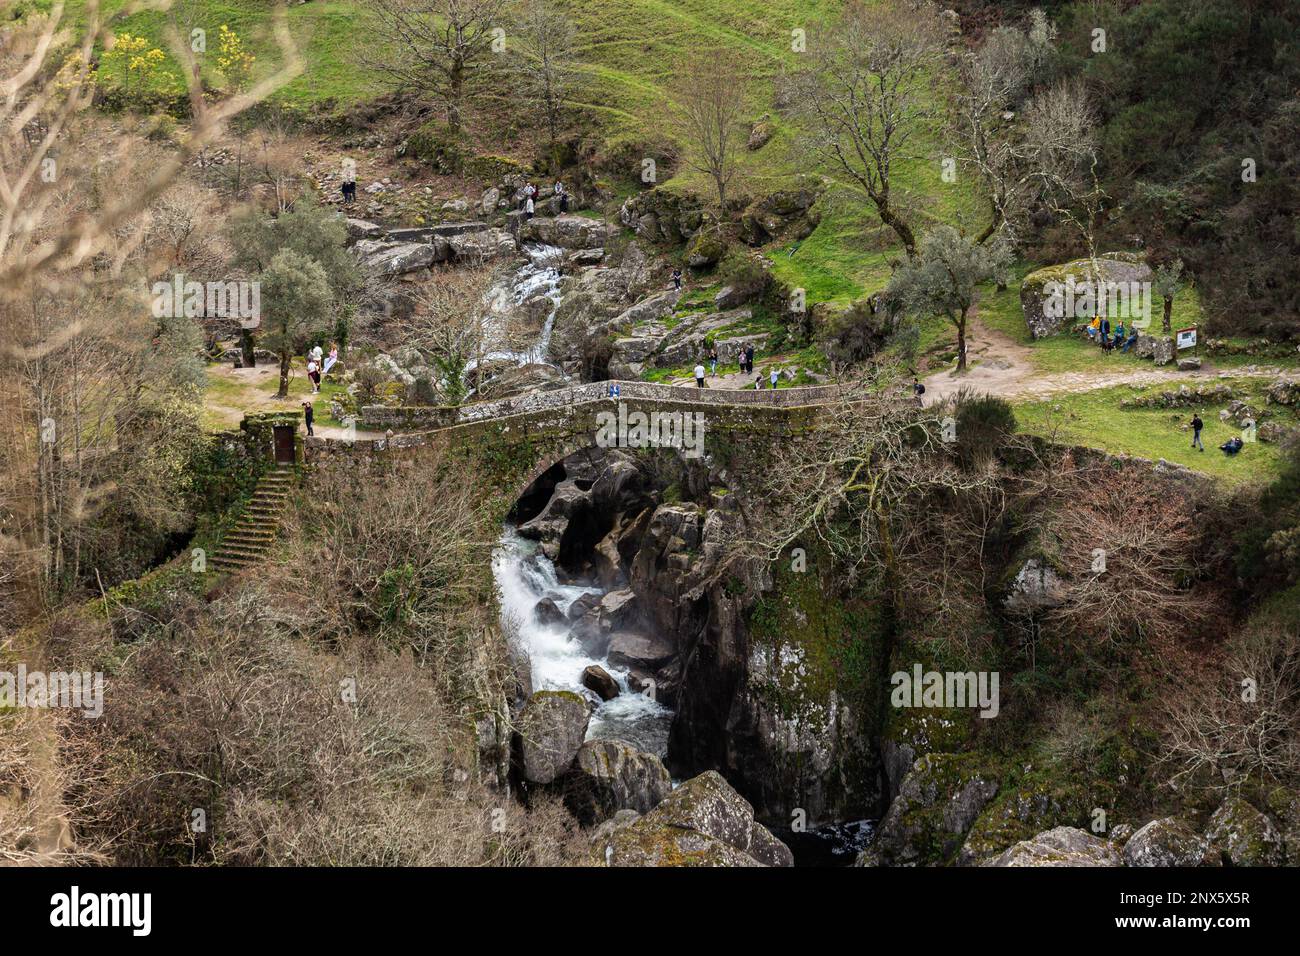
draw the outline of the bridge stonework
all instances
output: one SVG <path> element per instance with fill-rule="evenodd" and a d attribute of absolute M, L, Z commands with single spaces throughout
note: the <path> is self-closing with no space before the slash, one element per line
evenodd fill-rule
<path fill-rule="evenodd" d="M 316 437 L 306 440 L 308 466 L 315 468 L 342 466 L 355 472 L 360 480 L 366 468 L 421 469 L 443 460 L 482 479 L 484 491 L 502 516 L 537 477 L 570 454 L 602 444 L 602 413 L 631 415 L 636 412 L 700 415 L 704 454 L 729 463 L 744 461 L 752 468 L 772 467 L 787 441 L 810 429 L 825 406 L 845 400 L 845 393 L 837 387 L 752 391 L 696 389 L 630 382 L 620 384 L 620 396 L 610 398 L 606 382 L 451 409 L 364 409 L 363 420 L 367 426 L 426 426 L 424 430 L 393 433 L 383 438 L 349 441 Z"/>

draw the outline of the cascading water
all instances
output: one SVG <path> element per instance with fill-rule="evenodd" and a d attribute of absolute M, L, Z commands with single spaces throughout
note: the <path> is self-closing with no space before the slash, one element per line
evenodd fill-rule
<path fill-rule="evenodd" d="M 643 751 L 662 756 L 666 753 L 671 711 L 645 694 L 630 689 L 626 671 L 610 664 L 607 659 L 590 656 L 564 624 L 540 624 L 533 612 L 540 599 L 551 598 L 563 613 L 583 594 L 604 594 L 600 588 L 587 585 L 566 585 L 559 582 L 554 564 L 538 550 L 536 543 L 521 537 L 512 526 L 506 525 L 493 558 L 493 571 L 500 597 L 503 625 L 515 627 L 522 650 L 529 656 L 534 689 L 568 690 L 584 695 L 581 676 L 585 667 L 598 663 L 619 683 L 620 695 L 598 704 L 591 717 L 587 738 L 618 738 Z"/>
<path fill-rule="evenodd" d="M 484 330 L 485 352 L 481 358 L 471 359 L 466 368 L 466 375 L 483 362 L 508 361 L 521 365 L 545 362 L 560 298 L 559 288 L 562 276 L 558 267 L 563 255 L 562 248 L 543 244 L 526 244 L 521 249 L 527 260 L 515 272 L 497 281 L 485 294 L 484 302 L 487 307 Z M 541 295 L 550 302 L 539 337 L 529 348 L 521 350 L 510 347 L 510 322 L 521 306 Z"/>

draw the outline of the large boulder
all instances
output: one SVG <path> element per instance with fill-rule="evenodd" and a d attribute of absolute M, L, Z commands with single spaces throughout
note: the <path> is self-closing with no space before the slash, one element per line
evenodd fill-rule
<path fill-rule="evenodd" d="M 972 756 L 964 754 L 932 753 L 919 759 L 902 783 L 878 829 L 871 845 L 859 858 L 858 865 L 912 865 L 944 862 L 955 855 L 969 829 L 984 808 L 997 794 L 999 784 L 972 764 Z"/>
<path fill-rule="evenodd" d="M 574 766 L 565 781 L 565 803 L 583 825 L 590 826 L 610 818 L 620 810 L 631 809 L 643 814 L 658 806 L 672 791 L 670 775 L 656 755 L 638 751 L 629 744 L 619 740 L 602 739 L 586 741 L 578 751 Z"/>
<path fill-rule="evenodd" d="M 657 187 L 628 197 L 620 209 L 619 217 L 622 225 L 634 229 L 639 238 L 648 242 L 677 244 L 684 241 L 699 229 L 703 220 L 702 205 L 698 197 Z"/>
<path fill-rule="evenodd" d="M 524 778 L 534 784 L 550 784 L 568 770 L 584 741 L 590 714 L 587 702 L 579 695 L 569 691 L 537 691 L 529 698 L 520 715 L 517 729 L 521 767 Z"/>
<path fill-rule="evenodd" d="M 672 659 L 675 653 L 675 648 L 671 638 L 658 634 L 649 635 L 630 631 L 620 631 L 612 634 L 607 653 L 609 663 L 616 667 L 634 669 L 641 671 L 654 671 L 662 667 Z"/>
<path fill-rule="evenodd" d="M 436 262 L 445 260 L 447 253 L 432 242 L 385 242 L 381 240 L 363 239 L 353 247 L 363 267 L 382 276 L 397 276 L 426 269 Z"/>
<path fill-rule="evenodd" d="M 1082 314 L 1062 315 L 1063 307 L 1051 301 L 1055 292 L 1063 295 L 1064 287 L 1071 277 L 1077 286 L 1091 280 L 1092 264 L 1087 258 L 1063 264 L 1044 268 L 1027 275 L 1022 283 L 1020 296 L 1023 314 L 1031 336 L 1036 339 L 1051 335 L 1078 322 L 1087 321 L 1092 316 Z M 1097 265 L 1100 281 L 1117 283 L 1150 282 L 1153 274 L 1151 268 L 1137 256 L 1121 253 L 1108 253 L 1098 258 Z M 1076 308 L 1082 298 L 1076 297 Z"/>
<path fill-rule="evenodd" d="M 1189 867 L 1207 865 L 1217 865 L 1218 861 L 1210 849 L 1209 841 L 1194 831 L 1187 823 L 1174 817 L 1168 817 L 1151 821 L 1136 831 L 1127 841 L 1124 848 L 1124 858 L 1127 865 L 1138 867 Z"/>
<path fill-rule="evenodd" d="M 535 241 L 567 249 L 591 249 L 604 248 L 609 238 L 611 230 L 603 221 L 582 216 L 566 214 L 554 217 L 536 217 L 525 222 L 520 231 L 521 239 Z"/>
<path fill-rule="evenodd" d="M 986 865 L 1002 867 L 1117 867 L 1122 865 L 1122 860 L 1112 844 L 1077 828 L 1061 826 L 1039 834 L 1030 839 L 1015 844 Z"/>
<path fill-rule="evenodd" d="M 1286 853 L 1282 835 L 1271 819 L 1242 798 L 1234 796 L 1226 799 L 1211 817 L 1205 836 L 1213 849 L 1219 851 L 1225 860 L 1235 866 L 1283 866 Z"/>
<path fill-rule="evenodd" d="M 793 865 L 793 857 L 788 848 L 754 820 L 752 806 L 715 771 L 708 771 L 683 783 L 641 819 L 614 834 L 607 845 L 604 859 L 612 866 L 730 866 Z"/>
<path fill-rule="evenodd" d="M 619 695 L 620 689 L 616 680 L 602 667 L 598 665 L 589 665 L 583 670 L 581 679 L 583 686 L 597 694 L 604 701 L 611 700 Z"/>

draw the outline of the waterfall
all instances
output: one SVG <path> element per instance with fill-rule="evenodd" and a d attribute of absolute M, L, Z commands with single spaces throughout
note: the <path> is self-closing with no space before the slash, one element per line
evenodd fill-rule
<path fill-rule="evenodd" d="M 523 538 L 508 524 L 504 529 L 493 557 L 492 568 L 499 595 L 503 625 L 516 627 L 521 648 L 529 657 L 534 690 L 568 690 L 590 697 L 581 684 L 581 674 L 588 665 L 599 664 L 618 682 L 621 693 L 610 701 L 597 703 L 588 728 L 587 739 L 618 738 L 643 751 L 662 756 L 666 753 L 671 711 L 645 694 L 634 691 L 628 686 L 626 670 L 614 667 L 605 659 L 589 655 L 564 624 L 542 625 L 535 620 L 534 608 L 542 598 L 551 598 L 563 613 L 583 594 L 604 594 L 600 588 L 588 585 L 566 585 L 559 582 L 554 564 L 538 549 L 536 543 Z"/>
<path fill-rule="evenodd" d="M 558 267 L 563 255 L 562 248 L 549 245 L 529 243 L 521 247 L 526 260 L 516 271 L 496 281 L 483 296 L 486 309 L 484 333 L 485 351 L 481 359 L 471 359 L 464 370 L 468 375 L 481 362 L 509 360 L 518 364 L 545 363 L 560 297 L 559 288 L 562 276 Z M 523 303 L 540 294 L 550 301 L 550 305 L 537 340 L 526 350 L 511 349 L 508 339 L 508 330 L 511 317 Z"/>

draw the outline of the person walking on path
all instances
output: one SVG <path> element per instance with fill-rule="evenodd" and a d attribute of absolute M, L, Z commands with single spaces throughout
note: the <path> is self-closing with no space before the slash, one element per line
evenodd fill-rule
<path fill-rule="evenodd" d="M 317 394 L 320 390 L 320 375 L 319 366 L 314 357 L 307 362 L 307 374 L 309 379 L 312 383 L 312 392 Z"/>
<path fill-rule="evenodd" d="M 308 436 L 314 436 L 313 428 L 314 414 L 312 403 L 308 400 L 301 403 L 304 410 L 304 419 Z"/>
<path fill-rule="evenodd" d="M 923 396 L 925 392 L 925 385 L 919 381 L 919 378 L 914 377 L 914 381 L 912 387 L 917 403 L 918 407 L 923 407 Z"/>
<path fill-rule="evenodd" d="M 774 365 L 770 372 L 771 389 L 775 390 L 778 388 L 778 384 L 780 373 Z"/>
<path fill-rule="evenodd" d="M 1197 448 L 1203 452 L 1204 448 L 1201 437 L 1201 434 L 1204 424 L 1198 413 L 1193 416 L 1191 423 L 1193 430 L 1192 448 Z"/>
<path fill-rule="evenodd" d="M 344 204 L 349 206 L 356 202 L 356 188 L 355 175 L 349 172 L 345 172 L 341 187 Z"/>
<path fill-rule="evenodd" d="M 554 187 L 554 193 L 558 200 L 558 207 L 561 214 L 568 213 L 568 195 L 562 182 L 557 180 Z"/>
<path fill-rule="evenodd" d="M 711 377 L 717 377 L 717 367 L 719 359 L 718 352 L 716 347 L 712 347 L 709 354 L 710 370 Z"/>
<path fill-rule="evenodd" d="M 705 388 L 705 369 L 703 364 L 697 364 L 694 370 L 696 380 L 698 388 Z"/>
<path fill-rule="evenodd" d="M 754 370 L 753 366 L 754 354 L 753 344 L 746 346 L 745 352 L 746 374 L 752 374 Z"/>
<path fill-rule="evenodd" d="M 682 288 L 682 270 L 679 268 L 675 268 L 672 273 L 671 277 L 674 285 L 675 290 L 680 291 Z"/>

